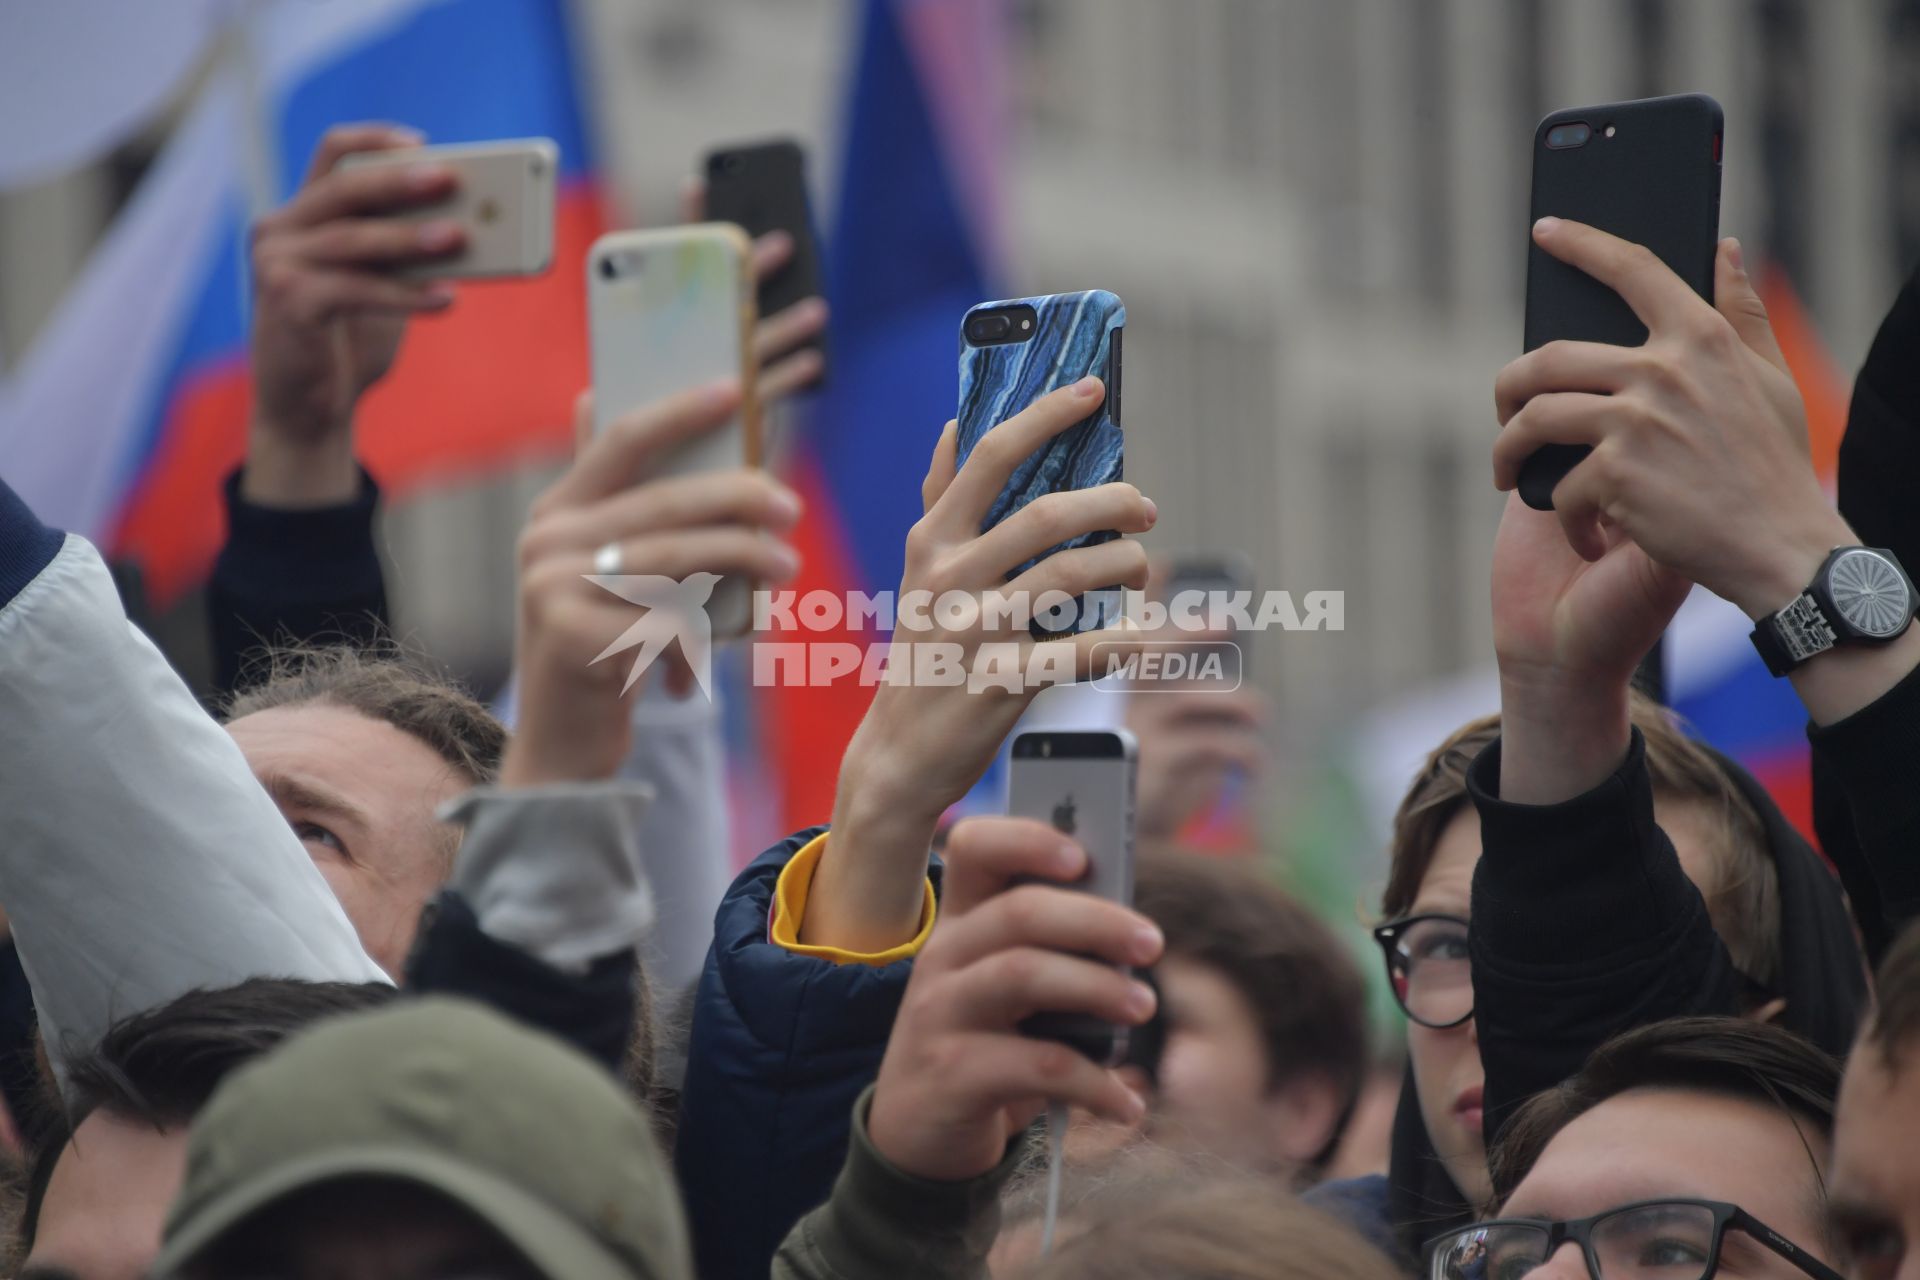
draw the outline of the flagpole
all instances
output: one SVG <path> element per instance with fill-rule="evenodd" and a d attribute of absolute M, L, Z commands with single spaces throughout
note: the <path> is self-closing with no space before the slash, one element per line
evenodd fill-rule
<path fill-rule="evenodd" d="M 241 103 L 243 168 L 245 174 L 250 220 L 256 220 L 279 205 L 279 176 L 282 170 L 274 112 L 262 74 L 259 35 L 266 8 L 276 0 L 229 0 L 229 19 L 224 23 L 222 61 L 238 87 Z"/>

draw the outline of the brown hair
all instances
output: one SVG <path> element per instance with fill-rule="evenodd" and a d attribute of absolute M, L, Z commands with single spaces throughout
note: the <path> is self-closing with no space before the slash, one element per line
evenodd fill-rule
<path fill-rule="evenodd" d="M 1143 854 L 1137 869 L 1135 907 L 1163 930 L 1168 953 L 1191 958 L 1219 971 L 1240 991 L 1257 1018 L 1267 1061 L 1269 1091 L 1309 1074 L 1323 1075 L 1341 1091 L 1341 1122 L 1313 1163 L 1319 1165 L 1337 1143 L 1366 1072 L 1368 1057 L 1364 981 L 1356 961 L 1325 923 L 1278 887 L 1244 865 L 1227 859 L 1175 853 Z"/>
<path fill-rule="evenodd" d="M 227 722 L 264 710 L 317 704 L 342 707 L 397 728 L 428 746 L 463 778 L 478 786 L 495 780 L 506 745 L 507 731 L 497 718 L 459 686 L 435 674 L 397 646 L 389 645 L 370 649 L 346 646 L 281 648 L 267 653 L 253 683 L 234 695 L 224 710 Z"/>
<path fill-rule="evenodd" d="M 1599 1047 L 1575 1075 L 1528 1100 L 1505 1125 L 1488 1161 L 1497 1200 L 1504 1200 L 1528 1174 L 1551 1139 L 1574 1120 L 1609 1099 L 1632 1090 L 1648 1088 L 1690 1089 L 1776 1106 L 1798 1123 L 1808 1120 L 1823 1138 L 1831 1135 L 1842 1067 L 1838 1060 L 1796 1034 L 1771 1024 L 1731 1017 L 1689 1017 L 1656 1022 L 1616 1036 Z M 1817 1181 L 1820 1162 L 1809 1149 L 1809 1158 Z"/>
<path fill-rule="evenodd" d="M 1276 1184 L 1246 1179 L 1233 1179 L 1197 1186 L 1171 1186 L 1149 1204 L 1129 1199 L 1106 1205 L 1082 1221 L 1083 1230 L 1058 1245 L 1052 1255 L 1017 1273 L 1025 1280 L 1322 1280 L 1334 1276 L 1356 1280 L 1398 1280 L 1400 1270 L 1347 1224 L 1292 1199 Z"/>
<path fill-rule="evenodd" d="M 1765 986 L 1778 978 L 1780 924 L 1778 871 L 1769 852 L 1761 817 L 1713 755 L 1684 733 L 1678 716 L 1635 690 L 1629 699 L 1630 720 L 1645 740 L 1647 765 L 1655 797 L 1697 805 L 1709 822 L 1718 882 L 1702 890 L 1715 926 L 1739 971 Z M 1467 802 L 1466 774 L 1474 759 L 1500 735 L 1500 718 L 1496 715 L 1474 720 L 1456 731 L 1430 755 L 1402 800 L 1393 820 L 1389 877 L 1382 899 L 1382 910 L 1389 919 L 1410 913 L 1442 834 Z"/>
<path fill-rule="evenodd" d="M 1875 1005 L 1862 1034 L 1862 1044 L 1876 1047 L 1888 1072 L 1896 1074 L 1904 1064 L 1904 1051 L 1920 1038 L 1920 923 L 1905 928 L 1885 955 L 1875 980 Z"/>

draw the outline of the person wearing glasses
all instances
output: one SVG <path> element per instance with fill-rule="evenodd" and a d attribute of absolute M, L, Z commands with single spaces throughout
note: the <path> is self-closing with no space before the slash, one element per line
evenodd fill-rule
<path fill-rule="evenodd" d="M 1841 1066 L 1834 1058 L 1780 1027 L 1732 1018 L 1684 1018 L 1647 1025 L 1607 1042 L 1567 1081 L 1534 1097 L 1515 1114 L 1493 1151 L 1494 1180 L 1504 1197 L 1497 1215 L 1441 1233 L 1428 1244 L 1425 1273 L 1432 1280 L 1520 1280 L 1708 1280 L 1718 1277 L 1842 1280 L 1827 1231 L 1825 1166 L 1831 1147 Z"/>

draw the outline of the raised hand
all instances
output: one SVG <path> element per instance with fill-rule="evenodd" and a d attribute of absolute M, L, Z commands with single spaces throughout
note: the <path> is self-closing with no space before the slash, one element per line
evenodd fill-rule
<path fill-rule="evenodd" d="M 353 413 L 361 395 L 391 368 L 410 315 L 444 310 L 454 298 L 447 284 L 396 280 L 390 269 L 456 254 L 465 244 L 465 231 L 455 220 L 408 222 L 388 215 L 448 198 L 458 178 L 445 166 L 335 170 L 339 160 L 353 152 L 418 147 L 421 135 L 387 124 L 336 126 L 321 140 L 302 188 L 286 205 L 258 221 L 252 233 L 252 260 L 255 296 L 251 343 L 254 402 L 242 492 L 251 501 L 280 506 L 315 506 L 351 500 L 358 488 L 351 436 Z"/>
<path fill-rule="evenodd" d="M 912 938 L 919 919 L 926 856 L 938 819 L 977 781 L 1041 686 L 1019 681 L 1019 687 L 889 683 L 881 684 L 842 761 L 831 838 L 812 885 L 801 941 L 863 952 L 879 952 Z M 1034 600 L 1053 590 L 1075 596 L 1117 584 L 1143 588 L 1149 566 L 1139 543 L 1123 538 L 1052 554 L 1008 583 L 1012 569 L 1068 539 L 1104 529 L 1136 534 L 1153 527 L 1155 506 L 1128 483 L 1044 495 L 983 534 L 981 521 L 1015 468 L 1053 437 L 1085 418 L 1105 393 L 1099 379 L 1090 377 L 1046 396 L 990 431 L 956 471 L 956 426 L 948 424 L 923 487 L 924 516 L 909 533 L 899 600 L 1003 592 Z M 1080 678 L 1089 673 L 1095 646 L 1121 637 L 1113 629 L 1036 643 L 1021 622 L 982 607 L 964 625 L 948 626 L 936 612 L 917 628 L 901 617 L 894 643 L 948 645 L 972 671 L 989 644 L 1025 672 L 1050 664 Z"/>
<path fill-rule="evenodd" d="M 674 448 L 725 425 L 740 406 L 738 384 L 728 381 L 681 394 L 626 414 L 597 435 L 591 432 L 591 399 L 583 394 L 575 412 L 581 447 L 574 465 L 537 500 L 520 537 L 519 614 L 515 661 L 520 680 L 520 720 L 502 768 L 502 781 L 512 785 L 610 778 L 628 753 L 631 705 L 641 686 L 627 679 L 637 652 L 657 650 L 698 619 L 637 610 L 632 601 L 588 579 L 593 574 L 648 576 L 684 584 L 697 575 L 741 575 L 770 585 L 788 581 L 798 569 L 799 557 L 781 537 L 798 520 L 799 498 L 763 471 L 751 468 L 656 477 L 652 473 Z M 599 656 L 637 622 L 660 632 L 636 637 L 635 651 Z M 673 646 L 665 669 L 687 683 L 683 651 Z M 605 548 L 617 548 L 614 565 L 602 562 Z"/>
<path fill-rule="evenodd" d="M 1035 1013 L 1079 1013 L 1133 1027 L 1150 1019 L 1156 1004 L 1152 989 L 1112 967 L 1155 963 L 1164 945 L 1160 932 L 1147 918 L 1102 898 L 1025 880 L 1071 882 L 1085 872 L 1085 851 L 1049 826 L 1021 818 L 977 818 L 956 824 L 946 849 L 947 871 L 939 921 L 915 965 L 881 1065 L 868 1120 L 868 1134 L 879 1153 L 905 1172 L 933 1180 L 962 1180 L 986 1174 L 1004 1158 L 1009 1141 L 1055 1100 L 1128 1125 L 1139 1123 L 1145 1105 L 1116 1071 L 1099 1066 L 1065 1044 L 1021 1036 L 1017 1024 Z"/>

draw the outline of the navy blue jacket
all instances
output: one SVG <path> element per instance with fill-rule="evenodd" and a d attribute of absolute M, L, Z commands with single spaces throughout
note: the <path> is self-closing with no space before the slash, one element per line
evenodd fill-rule
<path fill-rule="evenodd" d="M 791 857 L 825 829 L 817 826 L 789 837 L 760 855 L 736 878 L 716 914 L 714 938 L 697 992 L 676 1143 L 676 1164 L 693 1234 L 698 1273 L 705 1280 L 766 1280 L 776 1248 L 800 1217 L 827 1199 L 846 1156 L 853 1105 L 877 1072 L 911 968 L 908 959 L 881 966 L 842 964 L 789 952 L 768 940 L 777 879 Z"/>

